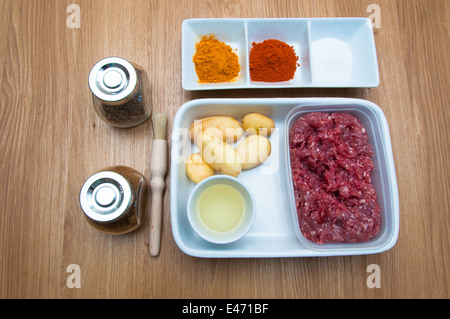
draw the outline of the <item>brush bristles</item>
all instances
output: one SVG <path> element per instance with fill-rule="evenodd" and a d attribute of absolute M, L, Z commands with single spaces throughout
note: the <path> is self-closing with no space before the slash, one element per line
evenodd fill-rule
<path fill-rule="evenodd" d="M 163 139 L 163 141 L 166 137 L 166 127 L 167 119 L 165 113 L 154 113 L 152 117 L 153 129 L 154 139 Z"/>

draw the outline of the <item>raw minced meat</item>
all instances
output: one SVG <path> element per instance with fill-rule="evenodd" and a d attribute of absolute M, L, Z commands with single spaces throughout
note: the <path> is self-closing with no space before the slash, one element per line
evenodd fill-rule
<path fill-rule="evenodd" d="M 336 113 L 330 114 L 319 112 L 313 112 L 299 118 L 290 129 L 289 136 L 290 156 L 296 205 L 300 229 L 305 238 L 317 244 L 330 243 L 351 243 L 364 242 L 369 240 L 379 233 L 381 224 L 380 208 L 377 202 L 377 196 L 371 181 L 371 171 L 375 168 L 372 161 L 373 151 L 365 128 L 356 117 L 347 113 Z"/>

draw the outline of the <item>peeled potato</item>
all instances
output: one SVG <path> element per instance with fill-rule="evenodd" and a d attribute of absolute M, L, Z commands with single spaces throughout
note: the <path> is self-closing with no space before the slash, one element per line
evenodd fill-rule
<path fill-rule="evenodd" d="M 240 142 L 237 148 L 237 151 L 240 155 L 243 160 L 243 169 L 249 169 L 257 166 L 261 164 L 266 161 L 269 157 L 271 153 L 271 144 L 269 140 L 265 137 L 261 135 L 250 135 Z"/>
<path fill-rule="evenodd" d="M 255 134 L 267 136 L 271 135 L 272 131 L 275 127 L 274 121 L 268 117 L 258 113 L 251 113 L 244 116 L 242 120 L 242 126 L 247 133 L 251 134 Z"/>
<path fill-rule="evenodd" d="M 242 170 L 243 162 L 236 150 L 230 145 L 224 142 L 212 133 L 206 131 L 201 133 L 197 141 L 197 146 L 201 151 L 202 157 L 206 163 L 219 172 L 236 177 L 240 174 Z"/>
<path fill-rule="evenodd" d="M 240 123 L 235 118 L 226 116 L 214 116 L 210 117 L 207 117 L 194 121 L 190 127 L 189 131 L 190 135 L 192 141 L 195 141 L 198 136 L 203 132 L 208 131 L 216 136 L 223 141 L 229 143 L 234 143 L 243 135 L 244 131 Z"/>
<path fill-rule="evenodd" d="M 213 175 L 214 175 L 214 169 L 204 161 L 200 153 L 192 153 L 186 160 L 186 172 L 189 178 L 194 182 L 198 184 L 200 182 L 204 179 Z"/>

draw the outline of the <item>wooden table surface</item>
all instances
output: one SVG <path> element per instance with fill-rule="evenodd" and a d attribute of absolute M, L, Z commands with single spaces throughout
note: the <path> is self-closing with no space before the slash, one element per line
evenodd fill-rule
<path fill-rule="evenodd" d="M 0 177 L 0 298 L 448 298 L 450 278 L 450 220 L 450 186 L 449 159 L 450 153 L 449 34 L 450 2 L 446 0 L 360 0 L 345 1 L 209 0 L 90 1 L 86 0 L 0 0 L 0 7 Z M 170 132 L 174 115 L 183 103 L 197 98 L 298 97 L 352 97 L 370 100 L 382 108 L 389 124 L 400 198 L 400 230 L 397 244 L 390 250 L 377 255 L 314 258 L 204 259 L 188 256 L 180 250 L 173 239 L 170 221 L 170 191 L 165 191 L 161 256 L 152 259 L 148 254 L 149 222 L 133 234 L 117 237 L 100 234 L 87 224 L 79 207 L 78 196 L 82 183 L 94 172 L 110 165 L 128 165 L 149 176 L 152 134 L 151 120 L 129 130 L 114 129 L 99 119 L 93 109 L 87 79 L 90 69 L 97 61 L 106 56 L 120 56 L 143 66 L 149 74 L 154 112 L 165 111 L 168 115 Z M 368 89 L 268 89 L 185 92 L 181 85 L 181 23 L 187 18 L 369 17 L 368 6 L 375 3 L 380 10 L 379 28 L 374 28 L 380 74 L 380 87 Z M 367 282 L 371 263 L 380 266 L 380 288 L 369 288 Z M 72 2 L 80 6 L 80 28 L 69 28 L 67 22 Z M 69 288 L 67 282 L 72 264 L 79 265 L 81 288 Z M 165 180 L 169 189 L 170 171 Z"/>

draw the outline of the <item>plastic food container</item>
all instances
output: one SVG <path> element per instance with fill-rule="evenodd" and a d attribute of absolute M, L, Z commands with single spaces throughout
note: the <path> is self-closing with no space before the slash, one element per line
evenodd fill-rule
<path fill-rule="evenodd" d="M 356 253 L 366 251 L 380 252 L 389 249 L 394 246 L 398 236 L 398 195 L 394 165 L 390 152 L 391 146 L 389 132 L 385 116 L 379 107 L 370 102 L 362 100 L 355 100 L 355 102 L 342 105 L 321 105 L 301 106 L 293 109 L 287 116 L 285 124 L 285 150 L 286 158 L 287 178 L 289 185 L 289 196 L 292 216 L 296 234 L 301 243 L 312 250 L 328 253 L 336 252 L 343 253 L 349 252 Z M 376 191 L 378 201 L 381 211 L 381 230 L 376 236 L 367 242 L 357 243 L 341 243 L 317 244 L 310 241 L 304 237 L 299 227 L 297 211 L 296 209 L 292 176 L 290 161 L 289 142 L 289 131 L 293 124 L 302 116 L 312 112 L 324 112 L 329 113 L 344 112 L 354 115 L 365 127 L 369 137 L 369 142 L 373 148 L 374 154 L 373 160 L 375 168 L 371 173 L 372 183 Z"/>

